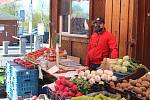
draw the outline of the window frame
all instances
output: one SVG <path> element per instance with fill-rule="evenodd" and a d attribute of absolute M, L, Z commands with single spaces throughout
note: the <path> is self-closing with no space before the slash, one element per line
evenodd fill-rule
<path fill-rule="evenodd" d="M 61 14 L 59 15 L 59 33 L 61 33 L 62 36 L 69 36 L 69 37 L 82 37 L 82 38 L 88 38 L 89 37 L 89 26 L 86 20 L 86 23 L 88 28 L 88 33 L 85 34 L 71 34 L 71 18 L 74 18 L 71 16 L 71 11 L 72 11 L 72 0 L 71 0 L 71 2 L 70 2 L 70 6 L 69 6 L 69 14 L 68 14 L 68 27 L 67 27 L 68 29 L 67 29 L 67 32 L 65 32 L 63 31 L 63 15 L 62 15 Z M 89 7 L 89 13 L 90 13 L 90 7 Z M 90 6 L 90 3 L 89 3 L 89 6 Z M 78 17 L 75 17 L 75 18 L 78 18 Z M 90 2 L 90 0 L 88 0 Z M 59 4 L 62 5 L 62 4 Z M 85 21 L 84 24 L 85 24 Z M 62 3 L 62 2 L 61 3 Z M 89 19 L 88 19 L 89 20 Z"/>

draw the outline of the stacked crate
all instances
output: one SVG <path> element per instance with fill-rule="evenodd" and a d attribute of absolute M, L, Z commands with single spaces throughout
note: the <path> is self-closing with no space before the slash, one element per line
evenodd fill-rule
<path fill-rule="evenodd" d="M 27 69 L 21 66 L 16 64 L 13 62 L 8 62 L 6 65 L 6 89 L 7 95 L 13 100 L 15 100 L 19 97 L 17 96 L 22 96 L 24 98 L 28 98 L 34 95 L 38 95 L 38 70 L 36 69 Z"/>

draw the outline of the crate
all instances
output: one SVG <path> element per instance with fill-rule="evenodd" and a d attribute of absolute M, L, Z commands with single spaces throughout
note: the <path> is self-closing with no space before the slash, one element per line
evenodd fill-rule
<path fill-rule="evenodd" d="M 36 69 L 28 69 L 23 67 L 19 65 L 14 63 L 15 62 L 8 62 L 6 65 L 6 90 L 7 94 L 10 99 L 15 100 L 19 97 L 17 96 L 22 96 L 24 98 L 28 98 L 34 95 L 38 95 L 38 70 Z"/>
<path fill-rule="evenodd" d="M 11 80 L 16 82 L 17 83 L 29 81 L 33 80 L 37 82 L 38 82 L 38 70 L 36 69 L 27 69 L 21 66 L 14 66 L 13 68 L 12 66 L 12 70 L 11 74 L 12 72 L 12 76 Z"/>
<path fill-rule="evenodd" d="M 31 92 L 34 94 L 32 95 L 37 95 L 38 91 L 38 83 L 36 82 L 25 82 L 21 84 L 18 84 L 12 83 L 11 87 L 13 90 L 17 95 L 24 94 L 26 92 Z"/>

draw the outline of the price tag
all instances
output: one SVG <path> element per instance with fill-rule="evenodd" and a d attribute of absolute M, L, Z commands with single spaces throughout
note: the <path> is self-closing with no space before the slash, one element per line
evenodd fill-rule
<path fill-rule="evenodd" d="M 59 72 L 59 69 L 56 65 L 54 66 L 49 69 L 48 68 L 48 73 L 53 74 L 57 72 L 58 70 Z"/>

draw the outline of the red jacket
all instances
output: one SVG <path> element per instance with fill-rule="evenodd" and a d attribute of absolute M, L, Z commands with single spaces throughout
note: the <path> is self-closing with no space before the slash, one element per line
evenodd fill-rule
<path fill-rule="evenodd" d="M 111 52 L 111 58 L 117 58 L 118 56 L 118 52 L 117 43 L 115 38 L 112 34 L 111 32 L 104 32 L 100 34 L 94 33 L 93 33 L 90 39 L 89 45 L 88 48 L 88 52 L 86 58 L 86 65 L 88 65 L 88 67 L 91 63 L 94 64 L 101 64 L 101 62 L 103 59 L 104 58 L 108 58 Z"/>

